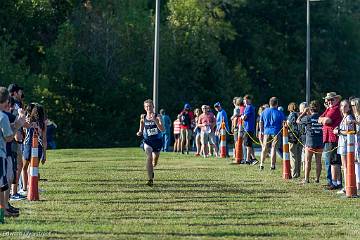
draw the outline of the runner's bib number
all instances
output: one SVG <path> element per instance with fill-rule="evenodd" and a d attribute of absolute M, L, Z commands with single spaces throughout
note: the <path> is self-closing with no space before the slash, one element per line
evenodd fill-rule
<path fill-rule="evenodd" d="M 158 134 L 158 129 L 157 128 L 153 128 L 151 129 L 147 129 L 147 135 L 149 136 L 153 136 Z"/>

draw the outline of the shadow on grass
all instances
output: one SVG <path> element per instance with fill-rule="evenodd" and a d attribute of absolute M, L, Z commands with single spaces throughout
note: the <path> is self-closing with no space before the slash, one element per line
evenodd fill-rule
<path fill-rule="evenodd" d="M 124 232 L 118 232 L 96 231 L 65 231 L 51 230 L 46 233 L 45 237 L 49 237 L 52 239 L 57 239 L 62 237 L 56 237 L 52 235 L 59 235 L 65 237 L 69 236 L 76 237 L 80 237 L 86 235 L 115 235 L 119 237 L 123 236 L 124 237 L 151 237 L 256 237 L 276 237 L 287 236 L 287 233 L 272 232 L 261 232 L 257 233 L 251 232 L 244 232 L 224 231 L 204 233 L 194 233 L 172 232 L 167 233 L 161 232 L 142 232 L 136 231 L 132 232 L 128 231 Z M 5 231 L 10 234 L 15 233 L 13 234 L 21 232 L 11 229 L 6 229 Z M 45 235 L 43 231 L 33 231 L 32 229 L 31 234 L 34 235 L 41 234 Z"/>

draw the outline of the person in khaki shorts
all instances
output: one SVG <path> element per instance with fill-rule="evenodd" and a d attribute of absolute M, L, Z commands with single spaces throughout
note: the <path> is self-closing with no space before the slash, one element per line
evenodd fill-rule
<path fill-rule="evenodd" d="M 215 140 L 215 136 L 214 129 L 216 124 L 216 120 L 214 114 L 209 111 L 209 106 L 205 105 L 203 105 L 201 109 L 202 109 L 203 113 L 199 116 L 198 122 L 198 126 L 201 128 L 200 138 L 201 142 L 201 151 L 204 155 L 204 157 L 208 157 L 209 151 L 209 142 L 215 149 L 215 153 L 217 153 L 217 146 Z"/>
<path fill-rule="evenodd" d="M 264 132 L 264 137 L 262 147 L 260 167 L 260 170 L 263 170 L 264 168 L 263 164 L 267 153 L 271 144 L 271 170 L 275 170 L 276 156 L 276 150 L 278 146 L 279 138 L 282 134 L 277 134 L 281 131 L 283 122 L 285 118 L 283 113 L 277 109 L 278 105 L 278 100 L 276 97 L 272 97 L 269 101 L 270 107 L 264 110 L 260 118 L 260 130 Z"/>

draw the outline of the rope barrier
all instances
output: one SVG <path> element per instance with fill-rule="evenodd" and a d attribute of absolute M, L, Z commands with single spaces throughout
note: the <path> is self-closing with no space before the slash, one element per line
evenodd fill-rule
<path fill-rule="evenodd" d="M 260 141 L 256 141 L 248 132 L 249 131 L 246 131 L 243 127 L 243 130 L 245 133 L 255 144 L 262 145 Z M 264 144 L 268 144 L 274 141 L 275 138 L 279 136 L 278 135 L 282 133 L 283 128 L 281 128 L 277 134 L 269 141 Z M 226 129 L 227 134 L 231 135 L 229 136 L 234 136 L 235 134 L 235 133 L 233 134 L 227 131 L 229 130 Z"/>
<path fill-rule="evenodd" d="M 316 154 L 317 153 L 329 153 L 335 151 L 338 147 L 338 146 L 330 150 L 326 151 L 315 151 L 310 149 L 306 149 L 309 151 Z M 306 147 L 297 136 L 289 124 L 288 126 L 290 130 L 293 134 L 297 140 L 303 147 L 303 148 L 307 148 Z"/>
<path fill-rule="evenodd" d="M 332 152 L 336 150 L 337 150 L 338 146 L 330 150 L 326 151 L 315 151 L 310 149 L 306 149 L 309 151 L 313 153 L 327 153 Z M 287 125 L 299 143 L 305 148 L 307 147 L 302 143 L 302 142 L 297 136 L 294 132 L 290 125 Z M 244 129 L 245 134 L 256 144 L 262 145 L 261 142 L 256 140 Z M 275 138 L 278 137 L 279 134 L 281 134 L 284 127 L 283 126 L 275 136 L 276 137 L 272 138 L 270 141 L 262 144 L 268 144 L 274 141 Z M 228 133 L 230 136 L 234 136 L 235 134 L 230 133 L 226 128 L 227 135 Z"/>
<path fill-rule="evenodd" d="M 278 133 L 274 136 L 274 138 L 273 138 L 269 141 L 265 143 L 262 144 L 268 144 L 274 141 L 275 138 L 278 137 L 278 135 L 282 133 L 283 128 L 281 128 Z M 262 145 L 261 142 L 257 142 L 245 129 L 244 131 L 253 142 L 257 144 Z"/>

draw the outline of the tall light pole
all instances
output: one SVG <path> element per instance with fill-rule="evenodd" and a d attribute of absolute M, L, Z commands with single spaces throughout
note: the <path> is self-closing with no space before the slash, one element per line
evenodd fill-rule
<path fill-rule="evenodd" d="M 322 0 L 306 0 L 307 2 L 307 35 L 306 40 L 307 38 L 306 49 L 306 101 L 309 105 L 310 101 L 310 60 L 310 2 L 315 2 L 320 1 Z"/>
<path fill-rule="evenodd" d="M 156 4 L 155 21 L 155 34 L 154 53 L 154 65 L 153 84 L 153 100 L 155 109 L 154 109 L 156 113 L 158 110 L 158 89 L 159 61 L 159 42 L 160 22 L 160 0 L 156 0 Z"/>

